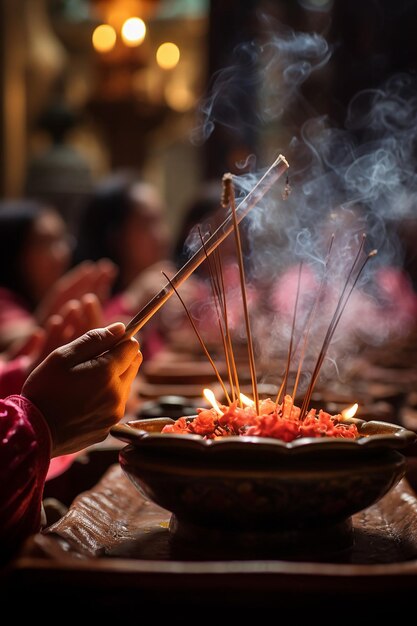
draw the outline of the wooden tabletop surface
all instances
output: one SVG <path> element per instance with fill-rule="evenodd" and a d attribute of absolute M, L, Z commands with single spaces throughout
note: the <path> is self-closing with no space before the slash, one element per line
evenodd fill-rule
<path fill-rule="evenodd" d="M 96 485 L 76 498 L 65 516 L 52 526 L 30 539 L 11 566 L 4 589 L 20 589 L 24 597 L 37 599 L 45 592 L 78 611 L 94 608 L 94 615 L 108 616 L 112 611 L 133 610 L 139 602 L 156 602 L 160 609 L 205 606 L 208 598 L 211 609 L 242 609 L 275 607 L 278 601 L 295 602 L 301 616 L 309 617 L 315 609 L 321 614 L 322 605 L 340 607 L 350 598 L 342 613 L 347 616 L 358 599 L 366 600 L 373 617 L 377 606 L 381 612 L 389 600 L 401 603 L 417 592 L 417 498 L 407 481 L 403 480 L 378 503 L 353 517 L 353 545 L 346 551 L 308 560 L 299 554 L 292 558 L 246 556 L 244 552 L 237 557 L 229 558 L 209 546 L 177 545 L 168 528 L 170 516 L 168 512 L 145 500 L 124 475 L 118 465 L 112 465 Z"/>

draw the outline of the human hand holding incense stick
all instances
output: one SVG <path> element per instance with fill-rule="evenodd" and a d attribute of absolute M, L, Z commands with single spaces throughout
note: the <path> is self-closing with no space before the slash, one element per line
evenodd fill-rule
<path fill-rule="evenodd" d="M 123 340 L 132 336 L 141 329 L 171 296 L 174 292 L 174 287 L 178 288 L 217 247 L 234 229 L 233 217 L 231 213 L 216 230 L 195 253 L 173 277 L 138 313 L 127 325 Z M 254 208 L 272 186 L 289 167 L 287 160 L 283 155 L 279 156 L 236 208 L 236 218 L 238 223 Z"/>

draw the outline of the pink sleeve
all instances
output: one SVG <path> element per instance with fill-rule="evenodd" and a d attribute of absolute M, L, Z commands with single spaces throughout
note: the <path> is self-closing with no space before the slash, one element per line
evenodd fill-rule
<path fill-rule="evenodd" d="M 24 397 L 16 395 L 0 400 L 0 545 L 9 550 L 16 546 L 23 539 L 30 534 L 38 531 L 40 526 L 41 504 L 45 479 L 49 466 L 51 442 L 49 429 L 42 415 L 34 405 Z M 0 553 L 5 551 L 0 547 Z"/>

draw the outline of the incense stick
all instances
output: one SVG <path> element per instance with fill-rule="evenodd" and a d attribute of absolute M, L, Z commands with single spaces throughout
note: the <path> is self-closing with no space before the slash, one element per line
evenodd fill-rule
<path fill-rule="evenodd" d="M 222 295 L 220 287 L 216 264 L 214 270 L 210 257 L 206 254 L 206 261 L 208 265 L 211 286 L 219 327 L 228 374 L 230 388 L 232 396 L 232 401 L 234 402 L 236 398 L 232 372 L 230 361 L 229 352 L 226 337 L 228 333 L 228 327 L 226 303 L 225 296 L 222 300 Z M 205 243 L 200 228 L 198 228 L 200 239 L 205 252 Z M 222 315 L 223 316 L 224 330 L 221 321 Z M 216 258 L 217 249 L 214 256 Z"/>
<path fill-rule="evenodd" d="M 226 388 L 218 370 L 204 342 L 186 305 L 184 301 L 176 288 L 172 283 L 168 276 L 163 271 L 162 273 L 167 281 L 171 284 L 174 291 L 178 297 L 180 301 L 183 306 L 189 320 L 195 333 L 206 356 L 209 361 L 218 380 L 225 394 L 226 400 L 230 405 L 230 398 Z"/>
<path fill-rule="evenodd" d="M 301 262 L 299 266 L 297 288 L 295 301 L 293 315 L 291 331 L 290 340 L 288 350 L 286 367 L 283 380 L 277 395 L 276 400 L 276 404 L 278 404 L 282 393 L 285 398 L 291 360 L 295 327 L 296 318 L 301 282 L 301 278 L 303 263 Z"/>
<path fill-rule="evenodd" d="M 241 292 L 247 338 L 249 362 L 254 400 L 257 414 L 259 414 L 259 399 L 257 385 L 256 369 L 251 329 L 250 324 L 246 290 L 244 266 L 240 234 L 236 213 L 235 197 L 232 174 L 225 174 L 222 181 L 224 186 L 224 194 L 227 198 L 231 208 L 233 220 L 234 232 L 237 255 L 238 263 Z"/>
<path fill-rule="evenodd" d="M 335 236 L 336 235 L 332 234 L 330 240 L 329 246 L 325 261 L 325 267 L 318 291 L 315 299 L 309 313 L 306 321 L 303 345 L 301 349 L 300 358 L 293 390 L 292 395 L 293 399 L 295 400 L 304 360 L 309 336 L 310 334 L 312 324 L 317 308 L 322 296 L 326 282 L 328 267 Z"/>
<path fill-rule="evenodd" d="M 332 338 L 354 288 L 358 281 L 361 274 L 370 258 L 376 255 L 377 251 L 373 250 L 369 253 L 359 269 L 347 295 L 344 297 L 350 280 L 364 246 L 365 238 L 364 234 L 361 244 L 350 271 L 341 294 L 339 298 L 337 306 L 327 331 L 325 337 L 304 398 L 300 412 L 300 420 L 304 419 L 320 370 Z"/>
<path fill-rule="evenodd" d="M 218 273 L 224 308 L 225 332 L 231 366 L 237 398 L 239 402 L 239 407 L 243 406 L 240 396 L 240 387 L 233 347 L 233 344 L 228 321 L 228 314 L 226 292 L 224 281 L 223 268 L 222 264 L 220 248 L 217 248 L 214 253 L 214 262 L 217 268 L 217 273 Z"/>
<path fill-rule="evenodd" d="M 201 246 L 196 252 L 172 278 L 130 321 L 127 325 L 123 340 L 132 336 L 141 329 L 174 293 L 174 286 L 178 288 L 197 268 L 205 258 L 206 253 Z M 244 199 L 239 204 L 236 210 L 236 216 L 238 223 L 254 208 L 271 187 L 289 167 L 287 160 L 282 154 L 278 157 Z M 232 215 L 229 215 L 206 242 L 207 253 L 211 254 L 217 247 L 234 229 Z"/>

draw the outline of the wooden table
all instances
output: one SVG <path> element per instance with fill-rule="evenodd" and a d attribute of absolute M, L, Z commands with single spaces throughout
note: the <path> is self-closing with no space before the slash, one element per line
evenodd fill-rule
<path fill-rule="evenodd" d="M 354 516 L 354 544 L 350 549 L 329 559 L 304 560 L 299 556 L 293 560 L 245 558 L 245 553 L 232 560 L 213 557 L 206 546 L 199 550 L 186 545 L 179 546 L 172 542 L 168 526 L 170 516 L 168 512 L 143 499 L 124 475 L 118 465 L 113 465 L 95 487 L 77 497 L 66 515 L 46 531 L 31 538 L 13 563 L 2 588 L 10 593 L 18 588 L 28 607 L 46 596 L 59 601 L 67 614 L 86 615 L 90 610 L 95 617 L 139 613 L 141 605 L 151 603 L 158 616 L 176 610 L 202 610 L 204 616 L 226 609 L 247 615 L 247 611 L 278 610 L 282 605 L 295 607 L 299 621 L 317 614 L 322 622 L 333 622 L 335 609 L 344 617 L 356 618 L 368 610 L 373 618 L 380 611 L 385 618 L 390 605 L 399 615 L 405 602 L 417 597 L 417 498 L 405 479 L 377 504 Z"/>

